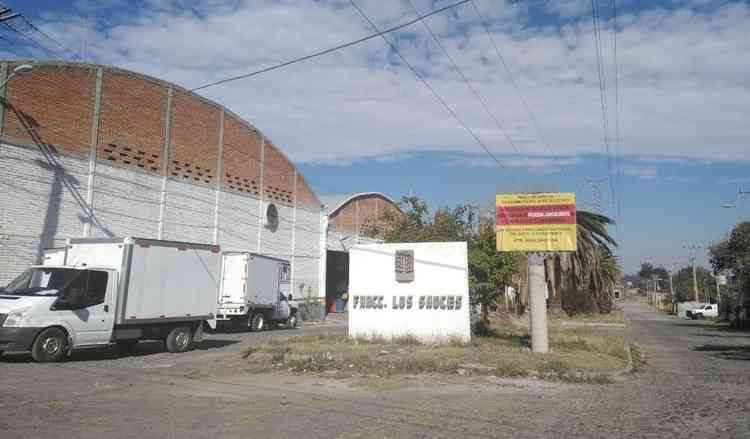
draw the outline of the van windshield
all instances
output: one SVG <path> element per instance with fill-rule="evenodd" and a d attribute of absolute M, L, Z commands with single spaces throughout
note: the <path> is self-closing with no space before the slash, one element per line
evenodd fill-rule
<path fill-rule="evenodd" d="M 41 267 L 28 269 L 11 282 L 0 294 L 26 296 L 58 296 L 61 291 L 85 271 L 68 268 L 45 268 Z"/>

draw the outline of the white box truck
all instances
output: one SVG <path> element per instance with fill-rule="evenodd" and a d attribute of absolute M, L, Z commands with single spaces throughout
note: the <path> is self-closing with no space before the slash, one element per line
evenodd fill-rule
<path fill-rule="evenodd" d="M 298 321 L 298 307 L 290 293 L 290 265 L 288 261 L 249 252 L 222 252 L 222 275 L 216 315 L 217 321 L 234 326 L 247 326 L 252 331 L 258 331 L 275 324 L 282 324 L 288 328 L 296 328 Z"/>
<path fill-rule="evenodd" d="M 140 340 L 153 339 L 164 340 L 168 352 L 184 352 L 202 337 L 202 322 L 215 325 L 216 303 L 220 280 L 221 256 L 219 246 L 134 238 L 92 239 L 68 239 L 62 264 L 32 266 L 0 291 L 0 351 L 31 351 L 34 361 L 59 361 L 74 348 L 114 344 L 130 349 Z"/>

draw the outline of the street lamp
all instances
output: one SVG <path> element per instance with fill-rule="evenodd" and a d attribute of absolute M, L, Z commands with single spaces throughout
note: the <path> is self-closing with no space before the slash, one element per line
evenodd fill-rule
<path fill-rule="evenodd" d="M 25 72 L 33 69 L 33 66 L 29 64 L 23 64 L 16 66 L 7 78 L 0 85 L 0 89 L 2 89 L 13 76 L 19 73 Z"/>

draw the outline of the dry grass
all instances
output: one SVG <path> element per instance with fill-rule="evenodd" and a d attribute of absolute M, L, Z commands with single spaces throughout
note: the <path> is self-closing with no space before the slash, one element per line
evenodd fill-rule
<path fill-rule="evenodd" d="M 623 311 L 619 309 L 614 309 L 608 314 L 579 314 L 571 317 L 564 313 L 551 316 L 550 320 L 553 324 L 559 321 L 571 321 L 585 323 L 591 323 L 624 324 L 625 320 Z"/>
<path fill-rule="evenodd" d="M 255 367 L 286 369 L 298 373 L 325 373 L 354 374 L 379 377 L 391 377 L 403 375 L 428 374 L 489 375 L 503 377 L 534 377 L 575 382 L 601 383 L 610 381 L 611 374 L 624 368 L 628 361 L 623 337 L 601 334 L 589 328 L 550 328 L 551 353 L 543 355 L 532 354 L 528 347 L 528 335 L 522 321 L 508 320 L 500 324 L 496 323 L 485 337 L 475 337 L 468 345 L 456 342 L 440 345 L 424 345 L 411 336 L 388 340 L 375 338 L 366 340 L 350 339 L 345 336 L 305 336 L 271 342 L 248 349 L 242 354 Z"/>

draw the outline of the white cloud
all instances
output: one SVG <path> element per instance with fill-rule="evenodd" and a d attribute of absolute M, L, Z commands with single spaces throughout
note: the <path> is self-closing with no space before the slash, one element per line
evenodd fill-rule
<path fill-rule="evenodd" d="M 750 111 L 750 86 L 747 81 L 750 62 L 747 31 L 750 15 L 748 4 L 730 4 L 704 12 L 687 7 L 668 10 L 654 7 L 636 14 L 625 11 L 619 21 L 618 46 L 622 156 L 723 161 L 747 161 L 750 127 L 745 118 Z M 296 161 L 350 164 L 365 158 L 398 157 L 422 151 L 479 154 L 480 148 L 378 38 L 363 44 L 267 74 L 205 90 L 205 95 L 222 103 L 261 129 Z M 280 1 L 190 2 L 145 2 L 137 8 L 101 7 L 84 0 L 67 16 L 55 16 L 40 24 L 67 45 L 81 48 L 82 28 L 79 14 L 85 6 L 90 15 L 87 59 L 143 72 L 189 87 L 251 71 L 361 37 L 372 32 L 346 1 L 334 0 L 315 2 Z M 540 160 L 552 156 L 578 157 L 604 150 L 591 18 L 570 19 L 560 28 L 530 24 L 529 8 L 522 2 L 498 3 L 479 0 L 478 6 L 491 20 L 497 43 L 524 97 L 536 115 L 548 144 L 542 143 L 470 5 L 427 19 L 445 46 L 484 97 L 523 155 Z M 390 38 L 397 40 L 405 55 L 476 133 L 498 155 L 516 154 L 419 23 Z M 361 1 L 362 8 L 383 28 L 415 17 L 404 1 Z M 609 115 L 614 117 L 610 22 L 601 23 L 609 84 Z M 547 11 L 570 17 L 579 13 L 581 1 L 563 1 Z M 425 0 L 416 5 L 423 14 L 434 7 Z"/>
<path fill-rule="evenodd" d="M 499 157 L 500 160 L 504 166 L 514 168 L 525 168 L 537 171 L 552 171 L 575 166 L 581 164 L 583 160 L 581 158 L 573 157 L 555 158 L 557 157 Z M 469 167 L 496 167 L 498 164 L 486 155 L 471 155 L 455 156 L 448 158 L 444 165 L 448 166 Z"/>
<path fill-rule="evenodd" d="M 655 179 L 658 175 L 658 169 L 654 166 L 637 166 L 627 165 L 620 168 L 622 174 L 634 177 L 645 180 L 651 180 Z"/>
<path fill-rule="evenodd" d="M 735 185 L 750 184 L 750 177 L 723 177 L 716 180 L 716 184 L 727 185 Z"/>

